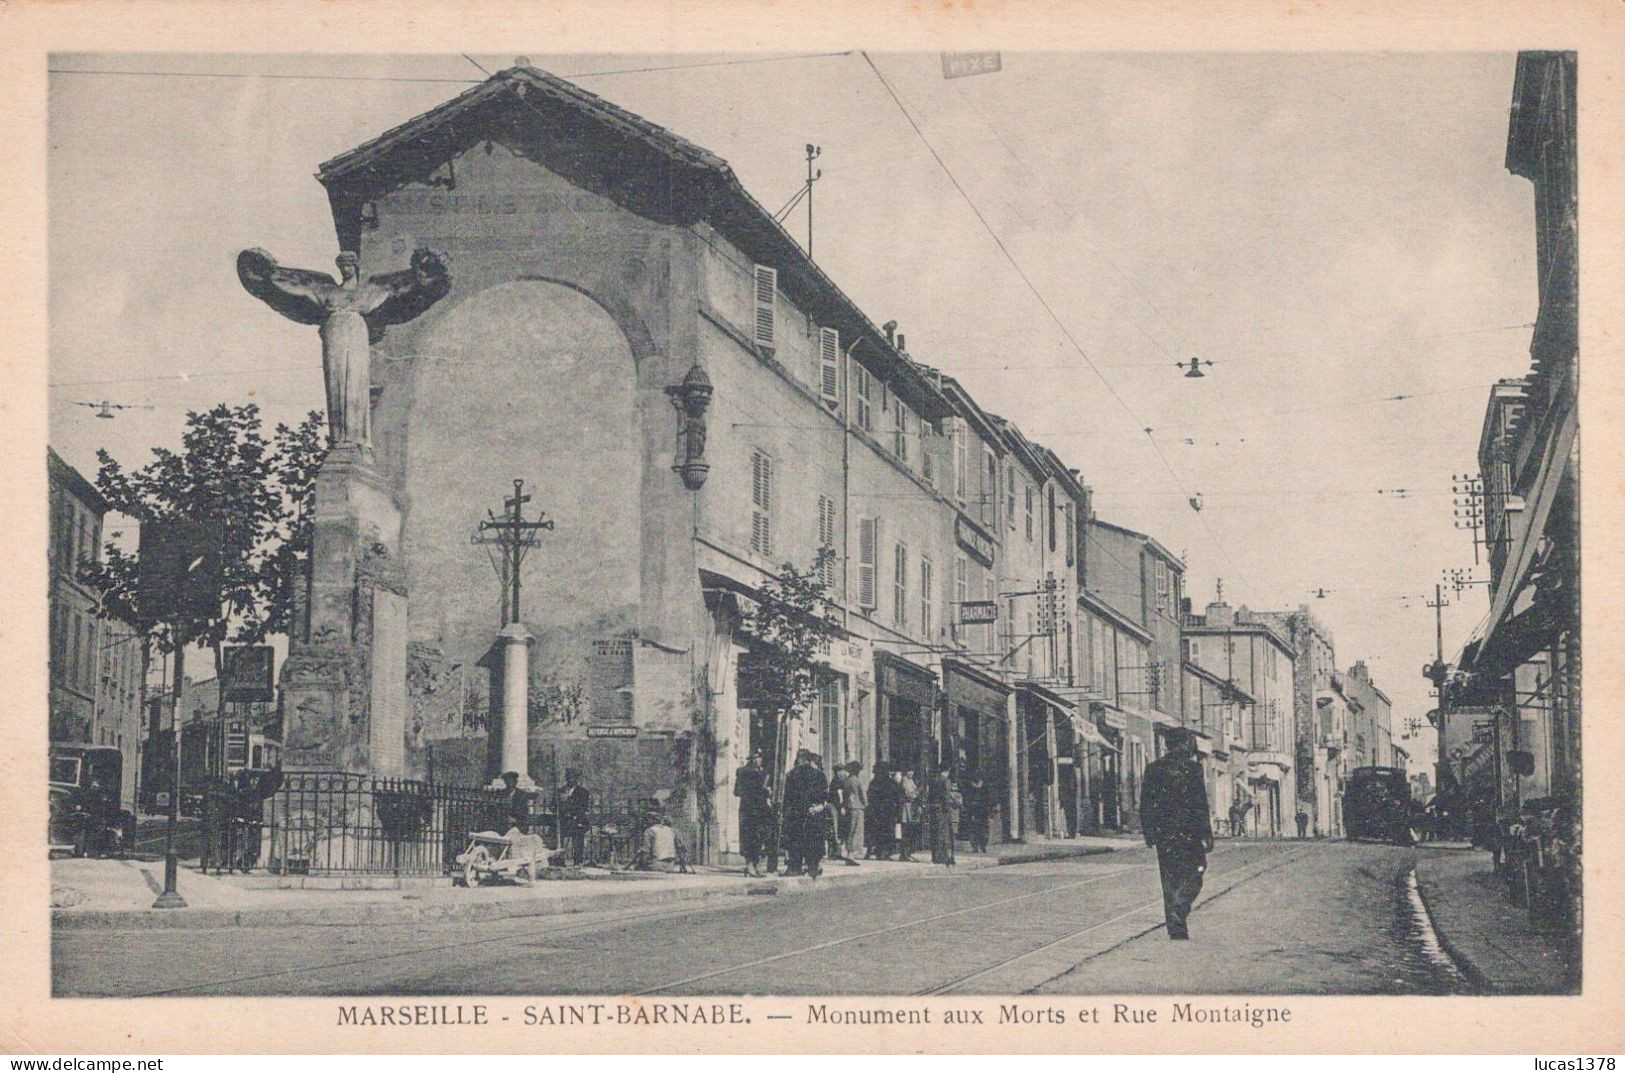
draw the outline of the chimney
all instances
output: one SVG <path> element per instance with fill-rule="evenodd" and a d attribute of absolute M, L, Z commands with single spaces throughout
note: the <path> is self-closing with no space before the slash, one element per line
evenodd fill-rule
<path fill-rule="evenodd" d="M 898 353 L 907 354 L 905 337 L 902 333 L 898 333 L 896 337 L 896 349 L 900 352 Z"/>
<path fill-rule="evenodd" d="M 1229 604 L 1219 601 L 1213 601 L 1206 606 L 1204 623 L 1209 626 L 1230 626 L 1235 624 L 1235 616 L 1233 608 Z"/>
<path fill-rule="evenodd" d="M 889 320 L 882 326 L 882 330 L 889 345 L 896 345 L 896 337 L 897 321 L 893 320 Z"/>

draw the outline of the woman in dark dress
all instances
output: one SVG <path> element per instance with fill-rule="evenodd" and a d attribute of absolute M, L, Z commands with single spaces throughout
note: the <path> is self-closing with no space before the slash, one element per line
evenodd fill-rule
<path fill-rule="evenodd" d="M 868 807 L 865 818 L 866 859 L 887 859 L 896 849 L 895 827 L 900 817 L 900 789 L 891 775 L 889 765 L 879 761 L 874 767 L 873 776 L 867 789 Z"/>
<path fill-rule="evenodd" d="M 971 853 L 987 853 L 989 821 L 989 789 L 979 774 L 972 774 L 963 790 L 962 835 L 969 842 Z"/>
<path fill-rule="evenodd" d="M 771 795 L 759 752 L 751 754 L 746 763 L 736 771 L 734 793 L 739 800 L 739 825 L 740 851 L 745 860 L 745 875 L 753 877 L 762 877 L 760 862 L 767 853 L 773 832 L 773 815 Z"/>
<path fill-rule="evenodd" d="M 954 850 L 955 830 L 962 804 L 962 798 L 948 771 L 939 771 L 929 780 L 927 792 L 927 806 L 932 862 L 952 867 L 956 863 Z"/>

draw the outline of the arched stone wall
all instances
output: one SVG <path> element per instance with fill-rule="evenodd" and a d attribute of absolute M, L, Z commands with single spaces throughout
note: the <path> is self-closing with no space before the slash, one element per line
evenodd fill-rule
<path fill-rule="evenodd" d="M 525 480 L 529 517 L 542 510 L 555 524 L 528 556 L 523 571 L 523 620 L 538 640 L 532 662 L 533 717 L 568 724 L 591 718 L 587 680 L 593 641 L 635 630 L 639 609 L 643 443 L 639 425 L 634 347 L 616 319 L 583 291 L 551 280 L 519 279 L 488 286 L 441 313 L 415 340 L 398 474 L 404 503 L 403 550 L 409 575 L 411 639 L 439 652 L 458 680 L 423 717 L 444 722 L 457 713 L 476 723 L 488 699 L 485 670 L 476 668 L 500 623 L 500 583 L 484 550 L 470 540 L 487 507 L 499 513 L 516 477 Z M 454 727 L 427 726 L 423 734 L 436 739 Z"/>

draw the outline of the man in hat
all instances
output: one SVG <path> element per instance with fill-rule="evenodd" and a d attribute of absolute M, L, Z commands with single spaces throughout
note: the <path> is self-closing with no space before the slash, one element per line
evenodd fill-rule
<path fill-rule="evenodd" d="M 1180 727 L 1167 734 L 1167 754 L 1145 767 L 1140 809 L 1145 843 L 1157 849 L 1164 901 L 1166 929 L 1170 939 L 1188 940 L 1187 918 L 1195 898 L 1201 890 L 1208 852 L 1212 849 L 1213 841 L 1206 792 L 1194 734 Z"/>
<path fill-rule="evenodd" d="M 585 838 L 589 828 L 590 794 L 580 783 L 580 773 L 576 768 L 566 768 L 564 782 L 555 796 L 554 806 L 558 814 L 561 833 L 570 846 L 572 864 L 581 865 L 585 857 Z"/>

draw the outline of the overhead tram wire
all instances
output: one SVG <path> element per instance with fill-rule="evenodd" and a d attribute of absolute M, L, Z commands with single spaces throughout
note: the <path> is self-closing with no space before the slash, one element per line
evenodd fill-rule
<path fill-rule="evenodd" d="M 47 68 L 48 74 L 138 77 L 153 77 L 321 81 L 419 83 L 477 85 L 482 80 L 450 77 L 233 72 L 177 71 L 95 68 Z M 828 52 L 756 57 L 742 59 L 564 73 L 559 77 L 572 78 L 606 77 L 650 73 L 847 56 L 850 50 Z M 458 54 L 485 71 L 465 53 Z"/>
<path fill-rule="evenodd" d="M 1059 331 L 1127 415 L 1142 430 L 1178 489 L 1188 499 L 1191 495 L 1184 490 L 1184 483 L 1160 446 L 1151 435 L 1151 431 L 1091 359 L 1013 255 L 1003 240 L 948 166 L 866 50 L 858 50 L 860 55 L 886 90 L 899 111 L 1024 284 Z M 1197 512 L 1198 519 L 1215 547 L 1244 582 L 1251 583 L 1202 514 Z"/>

